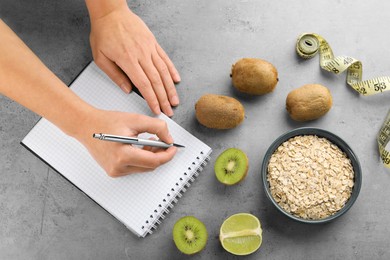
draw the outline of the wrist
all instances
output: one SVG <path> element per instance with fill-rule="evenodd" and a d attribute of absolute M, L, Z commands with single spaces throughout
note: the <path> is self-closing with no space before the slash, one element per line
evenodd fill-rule
<path fill-rule="evenodd" d="M 82 142 L 86 138 L 89 136 L 92 136 L 92 133 L 89 133 L 89 128 L 90 130 L 89 123 L 92 117 L 93 117 L 100 111 L 87 103 L 83 103 L 76 108 L 71 110 L 71 115 L 69 120 L 65 120 L 62 129 L 66 134 Z"/>
<path fill-rule="evenodd" d="M 128 6 L 126 0 L 85 0 L 89 14 L 91 22 L 98 19 L 103 17 L 116 10 L 120 8 L 128 8 Z"/>

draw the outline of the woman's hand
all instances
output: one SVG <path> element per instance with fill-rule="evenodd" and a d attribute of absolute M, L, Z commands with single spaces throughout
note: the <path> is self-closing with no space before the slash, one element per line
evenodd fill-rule
<path fill-rule="evenodd" d="M 58 127 L 65 133 L 75 138 L 84 145 L 95 159 L 109 175 L 114 177 L 136 172 L 150 171 L 173 158 L 176 151 L 175 146 L 165 150 L 152 148 L 139 149 L 130 145 L 101 141 L 93 138 L 93 133 L 109 133 L 127 136 L 136 136 L 140 133 L 146 132 L 157 135 L 161 140 L 167 143 L 173 142 L 165 122 L 159 119 L 137 114 L 99 110 L 85 102 L 65 85 L 60 79 L 53 74 L 4 22 L 0 18 L 0 33 L 1 37 L 0 44 L 0 93 L 10 98 L 36 113 L 44 117 Z"/>
<path fill-rule="evenodd" d="M 134 137 L 141 133 L 147 132 L 152 134 L 156 134 L 159 139 L 167 143 L 173 143 L 173 139 L 170 135 L 165 121 L 143 115 L 111 111 L 98 110 L 90 115 L 80 127 L 80 131 L 75 136 L 88 150 L 93 157 L 106 172 L 110 177 L 117 177 L 133 173 L 152 171 L 157 167 L 171 160 L 177 151 L 177 147 L 171 147 L 167 149 L 163 149 L 154 147 L 145 147 L 142 149 L 131 145 L 99 140 L 92 137 L 93 133 L 110 133 L 110 134 Z"/>
<path fill-rule="evenodd" d="M 132 82 L 139 90 L 154 113 L 158 114 L 162 111 L 169 116 L 173 116 L 173 111 L 171 107 L 179 105 L 179 100 L 174 83 L 180 81 L 180 77 L 174 65 L 165 52 L 157 42 L 154 36 L 142 20 L 128 8 L 126 1 L 115 1 L 117 5 L 113 6 L 96 0 L 87 1 L 91 19 L 91 28 L 90 41 L 94 59 L 97 65 L 119 86 L 127 93 L 131 91 Z"/>

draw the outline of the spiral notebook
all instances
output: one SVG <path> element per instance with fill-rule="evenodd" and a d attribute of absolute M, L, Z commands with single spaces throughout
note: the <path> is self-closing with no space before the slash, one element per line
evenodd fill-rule
<path fill-rule="evenodd" d="M 130 230 L 140 237 L 144 237 L 153 231 L 194 180 L 202 170 L 209 159 L 211 148 L 162 113 L 158 118 L 165 120 L 176 143 L 183 144 L 186 148 L 180 149 L 171 161 L 148 173 L 132 174 L 124 177 L 114 178 L 109 177 L 90 155 L 84 146 L 72 138 L 66 135 L 58 128 L 42 117 L 21 142 L 25 147 L 34 153 L 126 226 Z M 117 110 L 144 114 L 152 116 L 145 100 L 133 91 L 129 94 L 125 94 L 97 67 L 95 63 L 91 62 L 70 85 L 71 90 L 93 106 L 108 110 Z"/>

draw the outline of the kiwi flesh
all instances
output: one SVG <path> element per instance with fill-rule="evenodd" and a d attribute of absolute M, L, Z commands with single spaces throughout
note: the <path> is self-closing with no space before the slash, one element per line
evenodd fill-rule
<path fill-rule="evenodd" d="M 175 224 L 173 228 L 173 239 L 176 246 L 181 252 L 185 254 L 190 255 L 200 252 L 206 246 L 208 237 L 208 233 L 205 225 L 200 220 L 193 216 L 186 216 L 179 219 Z"/>
<path fill-rule="evenodd" d="M 222 183 L 228 185 L 233 185 L 238 183 L 244 179 L 247 174 L 249 165 L 248 162 L 248 158 L 246 154 L 242 150 L 235 148 L 229 148 L 220 154 L 216 160 L 214 167 L 215 173 L 218 180 Z"/>

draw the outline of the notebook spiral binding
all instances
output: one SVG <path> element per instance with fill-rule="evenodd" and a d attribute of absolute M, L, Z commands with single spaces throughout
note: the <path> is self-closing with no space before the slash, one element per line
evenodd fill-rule
<path fill-rule="evenodd" d="M 191 183 L 195 181 L 195 178 L 199 176 L 200 173 L 208 163 L 210 159 L 210 153 L 213 151 L 209 150 L 211 151 L 205 155 L 202 150 L 197 158 L 196 156 L 196 163 L 195 161 L 187 168 L 188 172 L 184 172 L 182 178 L 181 176 L 175 186 L 168 192 L 166 196 L 163 200 L 154 211 L 146 221 L 145 219 L 145 224 L 141 228 L 147 231 L 146 235 L 147 234 L 152 234 L 157 227 L 165 218 L 165 217 L 178 201 L 178 199 L 182 197 L 183 193 L 186 192 L 187 188 L 190 187 Z M 173 193 L 175 195 L 170 195 Z"/>

